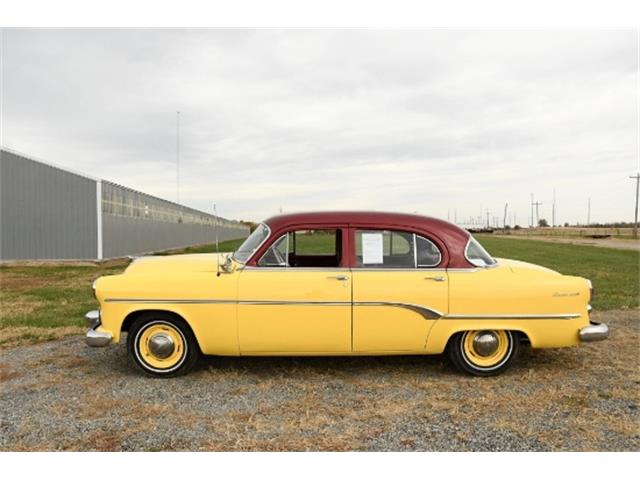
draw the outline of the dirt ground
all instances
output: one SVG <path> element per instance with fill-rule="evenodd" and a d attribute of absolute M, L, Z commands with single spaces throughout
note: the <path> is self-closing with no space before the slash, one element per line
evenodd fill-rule
<path fill-rule="evenodd" d="M 473 378 L 454 372 L 443 357 L 313 358 L 230 358 L 206 357 L 191 375 L 174 379 L 155 379 L 142 376 L 129 363 L 123 345 L 100 349 L 85 347 L 82 336 L 74 335 L 45 343 L 0 349 L 0 449 L 4 451 L 27 450 L 146 450 L 289 450 L 545 451 L 606 450 L 639 451 L 640 445 L 640 314 L 638 310 L 596 313 L 593 318 L 610 324 L 613 336 L 607 341 L 556 350 L 532 350 L 526 347 L 515 365 L 501 377 Z"/>
<path fill-rule="evenodd" d="M 596 239 L 590 238 L 568 237 L 549 236 L 509 235 L 498 235 L 494 234 L 494 236 L 501 238 L 533 240 L 543 241 L 555 243 L 560 243 L 601 247 L 626 250 L 636 250 L 640 251 L 640 241 L 631 239 L 609 238 L 604 238 Z"/>

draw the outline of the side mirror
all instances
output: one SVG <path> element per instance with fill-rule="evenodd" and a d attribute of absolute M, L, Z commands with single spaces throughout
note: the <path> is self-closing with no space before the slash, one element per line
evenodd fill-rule
<path fill-rule="evenodd" d="M 221 266 L 222 270 L 226 273 L 230 273 L 232 270 L 232 254 L 229 254 L 225 259 L 224 263 Z"/>

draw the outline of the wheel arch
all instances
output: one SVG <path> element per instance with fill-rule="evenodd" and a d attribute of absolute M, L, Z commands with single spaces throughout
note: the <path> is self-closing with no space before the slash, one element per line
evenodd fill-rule
<path fill-rule="evenodd" d="M 517 334 L 518 340 L 522 343 L 530 343 L 530 339 L 527 333 L 521 329 L 513 328 L 503 328 L 477 328 L 474 330 L 505 330 Z M 468 329 L 458 329 L 450 334 L 445 344 L 445 349 L 448 347 L 452 340 L 458 333 L 462 333 L 468 331 Z"/>
<path fill-rule="evenodd" d="M 439 354 L 444 352 L 456 334 L 467 331 L 476 330 L 504 330 L 509 331 L 518 335 L 520 342 L 531 343 L 531 332 L 526 328 L 521 325 L 516 325 L 509 322 L 482 322 L 481 324 L 476 321 L 474 323 L 466 322 L 461 322 L 455 325 L 446 325 L 444 321 L 437 321 L 429 334 L 426 347 L 427 353 L 435 354 Z"/>
<path fill-rule="evenodd" d="M 166 309 L 137 309 L 127 314 L 122 323 L 121 328 L 121 332 L 128 332 L 133 322 L 143 315 L 156 313 L 166 315 L 172 317 L 185 325 L 189 330 L 195 339 L 199 350 L 202 351 L 198 337 L 186 318 L 182 315 L 174 311 Z"/>

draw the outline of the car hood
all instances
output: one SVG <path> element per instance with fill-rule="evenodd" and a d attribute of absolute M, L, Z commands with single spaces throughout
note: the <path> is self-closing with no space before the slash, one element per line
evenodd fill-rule
<path fill-rule="evenodd" d="M 135 258 L 126 270 L 126 273 L 134 273 L 139 274 L 144 273 L 165 272 L 169 271 L 174 272 L 195 272 L 216 271 L 219 264 L 223 264 L 230 252 L 223 253 L 170 255 L 164 256 L 148 256 Z"/>
<path fill-rule="evenodd" d="M 542 273 L 560 275 L 560 273 L 548 268 L 538 265 L 531 263 L 515 260 L 499 258 L 496 258 L 498 265 L 505 268 L 509 268 L 512 272 L 517 273 L 536 273 L 534 272 Z"/>

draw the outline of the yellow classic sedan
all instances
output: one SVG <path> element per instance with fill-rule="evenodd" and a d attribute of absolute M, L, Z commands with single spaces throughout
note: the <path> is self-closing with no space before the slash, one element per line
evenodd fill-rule
<path fill-rule="evenodd" d="M 93 286 L 101 310 L 88 312 L 87 345 L 100 347 L 119 342 L 124 331 L 130 357 L 136 366 L 149 375 L 166 377 L 184 374 L 195 365 L 200 355 L 255 356 L 310 355 L 415 355 L 448 353 L 453 364 L 463 372 L 481 376 L 496 375 L 511 366 L 523 342 L 535 348 L 567 347 L 608 337 L 608 326 L 589 321 L 591 281 L 519 261 L 492 258 L 467 231 L 445 221 L 417 215 L 371 212 L 318 212 L 275 216 L 261 223 L 234 253 L 136 258 L 122 274 L 100 277 Z"/>

